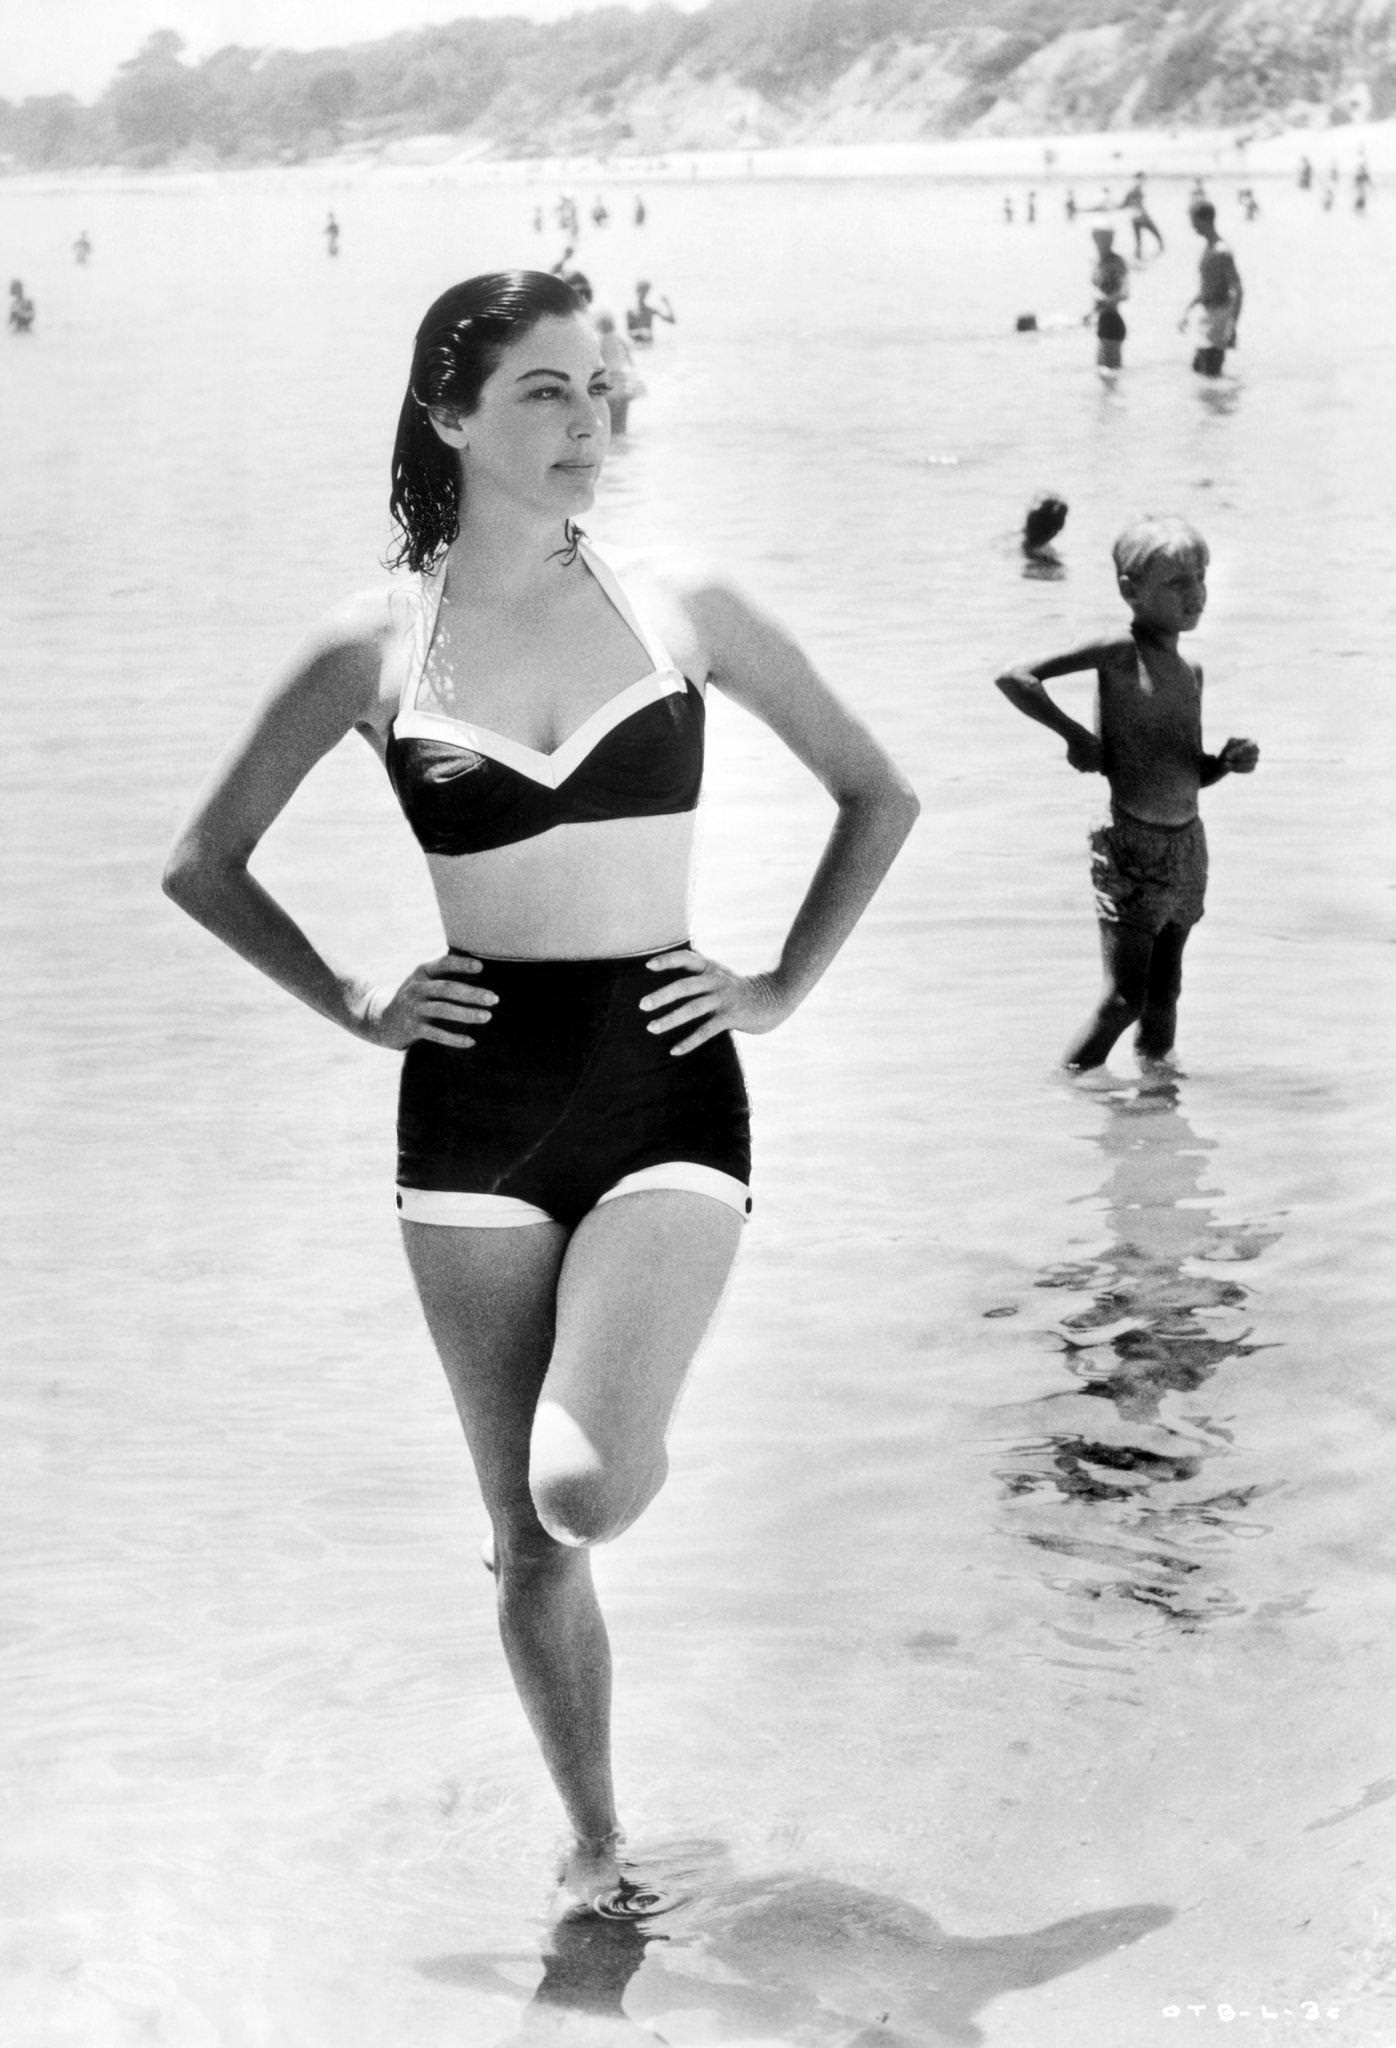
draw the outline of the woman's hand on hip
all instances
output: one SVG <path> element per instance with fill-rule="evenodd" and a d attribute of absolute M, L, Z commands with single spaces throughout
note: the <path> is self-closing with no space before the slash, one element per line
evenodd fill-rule
<path fill-rule="evenodd" d="M 365 1035 L 373 1042 L 389 1049 L 403 1050 L 419 1039 L 461 1048 L 472 1046 L 476 1041 L 467 1028 L 488 1024 L 497 995 L 473 983 L 470 977 L 483 971 L 481 961 L 469 956 L 450 953 L 415 968 L 395 991 L 386 985 L 370 992 L 364 1007 Z"/>
<path fill-rule="evenodd" d="M 735 1030 L 760 1034 L 775 1029 L 791 1012 L 793 1004 L 779 994 L 772 975 L 740 976 L 689 947 L 654 957 L 646 963 L 650 970 L 672 977 L 641 1000 L 640 1008 L 647 1013 L 661 1012 L 647 1026 L 652 1033 L 665 1034 L 693 1027 L 670 1050 L 675 1057 L 686 1054 L 722 1032 Z"/>

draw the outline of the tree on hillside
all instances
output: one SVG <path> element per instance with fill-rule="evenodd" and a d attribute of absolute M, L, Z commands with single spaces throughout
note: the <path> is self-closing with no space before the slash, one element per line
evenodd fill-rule
<path fill-rule="evenodd" d="M 0 101 L 0 147 L 26 165 L 42 169 L 65 168 L 92 161 L 88 141 L 86 112 L 69 93 L 28 98 L 15 106 Z"/>
<path fill-rule="evenodd" d="M 121 152 L 144 162 L 161 163 L 193 142 L 198 131 L 201 95 L 199 77 L 180 61 L 185 40 L 172 30 L 160 29 L 148 36 L 135 56 L 122 64 L 104 99 Z"/>

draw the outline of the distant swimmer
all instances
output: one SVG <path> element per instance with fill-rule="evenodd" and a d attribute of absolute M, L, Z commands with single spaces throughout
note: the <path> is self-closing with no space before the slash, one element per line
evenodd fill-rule
<path fill-rule="evenodd" d="M 569 242 L 550 273 L 561 278 L 590 303 L 591 285 L 587 275 L 572 262 L 576 249 Z"/>
<path fill-rule="evenodd" d="M 27 333 L 32 330 L 36 316 L 35 303 L 26 295 L 21 280 L 13 279 L 9 286 L 10 300 L 8 314 L 8 325 L 13 333 Z"/>
<path fill-rule="evenodd" d="M 1005 224 L 1012 224 L 1015 218 L 1013 205 L 1011 197 L 1005 196 L 1002 205 L 1003 217 Z"/>
<path fill-rule="evenodd" d="M 1158 254 L 1164 250 L 1164 238 L 1148 211 L 1144 190 L 1145 173 L 1139 171 L 1124 197 L 1121 206 L 1129 213 L 1136 260 L 1142 260 L 1144 234 L 1149 233 L 1155 238 Z"/>
<path fill-rule="evenodd" d="M 1249 222 L 1258 218 L 1260 213 L 1259 201 L 1252 187 L 1248 185 L 1238 189 L 1237 198 L 1242 208 L 1245 218 Z"/>
<path fill-rule="evenodd" d="M 1354 199 L 1354 210 L 1359 213 L 1365 212 L 1373 180 L 1366 158 L 1361 156 L 1353 173 Z"/>
<path fill-rule="evenodd" d="M 1313 179 L 1313 166 L 1307 155 L 1301 157 L 1298 172 L 1298 185 L 1300 190 L 1310 190 Z"/>
<path fill-rule="evenodd" d="M 609 218 L 609 213 L 602 198 L 598 195 L 593 204 L 591 211 L 591 217 L 595 225 L 599 227 L 604 226 Z"/>
<path fill-rule="evenodd" d="M 1136 520 L 1118 536 L 1113 551 L 1118 587 L 1133 616 L 1129 635 L 1095 639 L 1062 654 L 1009 668 L 994 680 L 1011 705 L 1064 740 L 1069 764 L 1080 773 L 1105 775 L 1109 786 L 1110 820 L 1091 834 L 1091 870 L 1106 985 L 1098 1006 L 1063 1055 L 1068 1071 L 1083 1072 L 1103 1065 L 1118 1039 L 1134 1024 L 1136 1055 L 1146 1067 L 1172 1064 L 1184 945 L 1203 913 L 1208 855 L 1197 795 L 1229 774 L 1253 772 L 1260 756 L 1254 741 L 1229 737 L 1216 755 L 1202 750 L 1202 673 L 1178 652 L 1179 635 L 1195 630 L 1205 606 L 1208 549 L 1200 534 L 1180 518 L 1151 516 Z M 1093 670 L 1097 679 L 1094 730 L 1069 715 L 1043 688 L 1048 679 Z"/>
<path fill-rule="evenodd" d="M 1221 376 L 1226 352 L 1237 345 L 1237 325 L 1243 301 L 1243 286 L 1232 251 L 1217 233 L 1214 207 L 1206 200 L 1194 204 L 1191 210 L 1192 224 L 1207 244 L 1199 261 L 1199 290 L 1189 302 L 1179 324 L 1180 332 L 1188 327 L 1194 307 L 1201 310 L 1203 340 L 1193 356 L 1193 370 L 1208 377 Z"/>
<path fill-rule="evenodd" d="M 646 208 L 643 196 L 637 193 L 634 199 L 633 221 L 635 226 L 644 226 L 646 219 Z"/>
<path fill-rule="evenodd" d="M 1066 502 L 1053 495 L 1043 495 L 1033 501 L 1026 514 L 1021 537 L 1022 550 L 1025 556 L 1056 561 L 1055 553 L 1050 544 L 1061 531 L 1066 521 L 1068 510 Z"/>
<path fill-rule="evenodd" d="M 73 253 L 76 263 L 80 266 L 86 265 L 90 258 L 93 245 L 87 232 L 84 228 L 80 233 L 73 245 Z"/>
<path fill-rule="evenodd" d="M 323 231 L 326 240 L 327 252 L 330 257 L 337 257 L 340 234 L 339 225 L 333 212 L 329 212 Z"/>
<path fill-rule="evenodd" d="M 532 220 L 534 233 L 542 233 L 544 226 L 544 220 L 541 206 L 534 205 Z"/>
<path fill-rule="evenodd" d="M 651 286 L 648 280 L 642 279 L 637 282 L 635 305 L 627 309 L 625 317 L 630 341 L 642 345 L 652 344 L 654 337 L 654 322 L 656 317 L 668 324 L 676 324 L 676 317 L 667 296 L 654 301 L 650 298 Z"/>
<path fill-rule="evenodd" d="M 1068 222 L 1073 221 L 1078 211 L 1078 206 L 1073 189 L 1068 189 L 1065 196 L 1064 203 L 1065 216 Z"/>
<path fill-rule="evenodd" d="M 1036 207 L 1036 192 L 1029 190 L 1026 201 L 1026 219 L 1029 224 L 1034 224 L 1037 218 Z"/>
<path fill-rule="evenodd" d="M 1113 247 L 1113 228 L 1099 227 L 1090 230 L 1098 253 L 1091 275 L 1091 282 L 1097 298 L 1094 309 L 1098 368 L 1109 372 L 1118 371 L 1122 365 L 1122 346 L 1128 330 L 1118 307 L 1129 295 L 1129 272 L 1127 262 Z"/>

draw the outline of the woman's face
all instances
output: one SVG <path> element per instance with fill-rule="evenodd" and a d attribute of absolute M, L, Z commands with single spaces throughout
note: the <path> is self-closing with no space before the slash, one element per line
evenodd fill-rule
<path fill-rule="evenodd" d="M 460 421 L 459 428 L 467 505 L 481 506 L 494 496 L 552 517 L 572 517 L 590 506 L 609 445 L 610 420 L 606 397 L 610 382 L 594 326 L 581 315 L 545 317 L 507 348 L 484 385 L 475 411 Z"/>

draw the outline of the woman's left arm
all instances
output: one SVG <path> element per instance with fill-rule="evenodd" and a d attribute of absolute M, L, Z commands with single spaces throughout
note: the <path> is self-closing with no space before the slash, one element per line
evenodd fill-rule
<path fill-rule="evenodd" d="M 829 688 L 788 633 L 735 589 L 711 581 L 689 591 L 683 605 L 706 658 L 709 682 L 763 721 L 811 771 L 837 804 L 837 817 L 821 859 L 772 970 L 741 976 L 691 950 L 649 963 L 671 976 L 676 963 L 692 971 L 669 980 L 643 1001 L 643 1008 L 660 1013 L 649 1028 L 663 1034 L 692 1026 L 671 1050 L 681 1056 L 723 1031 L 768 1032 L 786 1019 L 815 985 L 862 915 L 913 825 L 921 805 L 909 783 L 867 729 Z"/>

